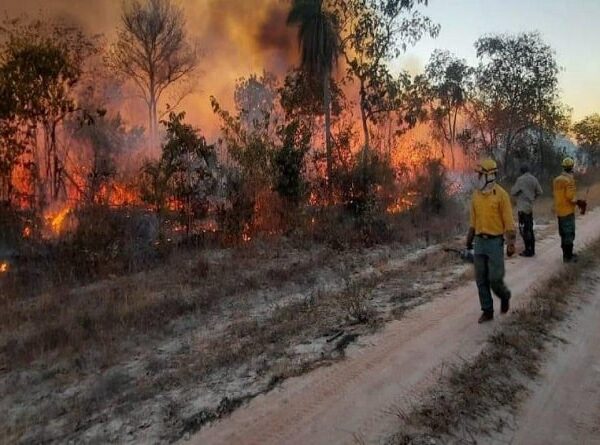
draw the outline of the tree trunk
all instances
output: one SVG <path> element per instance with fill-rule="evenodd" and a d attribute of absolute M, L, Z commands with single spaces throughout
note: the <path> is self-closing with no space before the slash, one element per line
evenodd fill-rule
<path fill-rule="evenodd" d="M 156 89 L 155 74 L 152 68 L 149 73 L 149 89 L 148 93 L 149 101 L 149 124 L 150 148 L 153 150 L 157 148 L 157 115 L 156 111 L 158 98 Z"/>
<path fill-rule="evenodd" d="M 454 114 L 452 125 L 451 138 L 451 143 L 452 149 L 451 147 L 452 153 L 452 167 L 454 170 L 455 166 L 454 148 L 456 145 L 456 123 L 457 119 L 458 109 L 455 109 Z"/>
<path fill-rule="evenodd" d="M 332 188 L 332 170 L 333 166 L 332 151 L 331 128 L 331 100 L 330 79 L 329 70 L 325 70 L 323 80 L 324 111 L 325 119 L 325 134 L 326 156 L 326 163 L 327 187 L 328 197 L 331 198 Z"/>
<path fill-rule="evenodd" d="M 56 123 L 53 122 L 51 132 L 51 140 L 53 159 L 52 158 L 53 168 L 53 175 L 52 179 L 54 192 L 53 199 L 57 201 L 59 193 L 61 179 L 60 164 L 57 151 L 56 130 Z"/>
<path fill-rule="evenodd" d="M 504 167 L 503 167 L 505 176 L 506 175 L 508 175 L 508 162 L 512 144 L 512 135 L 510 131 L 506 139 L 505 149 L 504 160 Z"/>
<path fill-rule="evenodd" d="M 361 78 L 360 85 L 360 106 L 362 126 L 364 135 L 364 145 L 363 149 L 362 158 L 363 165 L 366 169 L 366 165 L 370 143 L 370 138 L 369 134 L 367 118 L 365 106 L 366 106 L 366 93 L 364 87 L 364 82 Z"/>
<path fill-rule="evenodd" d="M 152 149 L 154 144 L 153 139 L 154 130 L 153 119 L 152 102 L 151 100 L 148 104 L 148 138 L 150 145 Z"/>
<path fill-rule="evenodd" d="M 149 114 L 150 135 L 151 149 L 158 149 L 158 133 L 157 110 L 157 99 L 153 96 L 150 101 Z"/>

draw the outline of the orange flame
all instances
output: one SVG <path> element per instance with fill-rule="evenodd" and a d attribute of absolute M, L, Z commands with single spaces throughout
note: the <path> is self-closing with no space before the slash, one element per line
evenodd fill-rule
<path fill-rule="evenodd" d="M 8 272 L 10 268 L 10 266 L 8 262 L 0 262 L 0 274 L 4 274 Z"/>
<path fill-rule="evenodd" d="M 418 195 L 416 192 L 408 192 L 407 194 L 398 198 L 395 202 L 391 204 L 387 207 L 386 211 L 391 214 L 395 214 L 403 212 L 409 209 L 415 205 Z"/>
<path fill-rule="evenodd" d="M 67 225 L 68 217 L 71 213 L 72 209 L 70 205 L 67 204 L 59 210 L 55 212 L 51 211 L 47 211 L 44 216 L 47 236 L 51 237 L 55 237 L 61 235 L 67 229 Z"/>

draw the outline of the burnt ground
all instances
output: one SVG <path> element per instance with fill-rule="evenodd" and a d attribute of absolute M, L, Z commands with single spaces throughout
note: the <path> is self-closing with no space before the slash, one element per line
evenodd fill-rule
<path fill-rule="evenodd" d="M 62 305 L 54 304 L 58 295 L 43 295 L 11 305 L 15 319 L 27 314 L 26 321 L 11 325 L 6 319 L 0 338 L 2 354 L 0 428 L 8 443 L 115 443 L 127 442 L 169 443 L 198 430 L 207 422 L 228 414 L 242 403 L 269 390 L 285 379 L 343 358 L 345 348 L 362 335 L 376 331 L 388 321 L 398 318 L 409 308 L 435 297 L 470 273 L 470 268 L 453 253 L 445 253 L 439 245 L 424 248 L 390 245 L 340 252 L 322 245 L 303 250 L 283 244 L 258 244 L 242 249 L 213 250 L 183 255 L 161 268 L 130 276 L 115 278 L 64 291 L 59 295 Z M 113 309 L 109 316 L 103 308 L 109 303 Z"/>
<path fill-rule="evenodd" d="M 284 240 L 277 243 L 257 242 L 242 248 L 183 253 L 157 269 L 123 277 L 114 277 L 84 286 L 41 295 L 10 303 L 4 313 L 0 335 L 0 420 L 0 431 L 9 443 L 120 443 L 125 442 L 170 443 L 194 433 L 208 422 L 225 416 L 247 401 L 272 389 L 286 379 L 342 359 L 346 347 L 403 315 L 409 309 L 446 293 L 472 277 L 471 267 L 441 245 L 427 246 L 392 244 L 340 251 L 323 245 L 298 246 Z M 540 238 L 555 230 L 549 226 L 538 229 Z M 461 247 L 462 236 L 446 244 Z"/>

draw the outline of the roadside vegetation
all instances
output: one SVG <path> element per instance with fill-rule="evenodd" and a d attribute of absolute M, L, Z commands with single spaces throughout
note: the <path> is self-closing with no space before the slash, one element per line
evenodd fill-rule
<path fill-rule="evenodd" d="M 286 378 L 341 358 L 347 345 L 417 305 L 441 295 L 471 273 L 467 264 L 442 247 L 463 248 L 472 164 L 485 155 L 498 159 L 503 182 L 509 184 L 525 161 L 540 178 L 546 193 L 536 209 L 537 223 L 552 223 L 550 183 L 565 153 L 577 155 L 579 187 L 592 206 L 600 202 L 597 168 L 600 122 L 596 114 L 573 123 L 559 93 L 557 60 L 539 33 L 482 36 L 474 44 L 478 62 L 472 65 L 443 49 L 434 52 L 420 75 L 393 71 L 389 66 L 420 39 L 437 36 L 441 27 L 427 16 L 427 1 L 297 0 L 290 2 L 243 2 L 271 12 L 244 35 L 260 51 L 275 51 L 284 65 L 242 76 L 226 88 L 200 82 L 214 68 L 183 8 L 172 0 L 136 0 L 123 4 L 113 41 L 56 16 L 6 17 L 0 25 L 0 396 L 0 432 L 9 443 L 158 441 L 172 442 L 225 414 Z M 183 106 L 190 95 L 202 93 L 210 111 L 202 116 Z M 125 113 L 134 98 L 141 98 L 142 113 Z"/>
<path fill-rule="evenodd" d="M 554 334 L 558 325 L 568 318 L 581 293 L 587 289 L 588 281 L 596 281 L 600 258 L 597 254 L 600 242 L 595 242 L 583 251 L 577 264 L 568 266 L 537 290 L 527 306 L 516 311 L 488 340 L 484 348 L 475 358 L 446 367 L 436 384 L 409 410 L 398 413 L 400 424 L 399 432 L 387 442 L 391 445 L 450 444 L 461 444 L 476 443 L 475 437 L 483 437 L 494 431 L 501 431 L 507 424 L 507 416 L 514 416 L 521 403 L 527 395 L 527 383 L 536 378 L 546 357 L 549 346 L 562 340 Z"/>

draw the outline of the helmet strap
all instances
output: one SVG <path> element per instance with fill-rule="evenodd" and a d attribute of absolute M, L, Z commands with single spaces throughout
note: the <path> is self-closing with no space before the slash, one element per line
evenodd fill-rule
<path fill-rule="evenodd" d="M 491 186 L 495 183 L 496 179 L 496 174 L 494 173 L 481 173 L 480 175 L 480 191 L 485 192 L 489 191 L 492 187 Z M 482 177 L 485 181 L 481 181 Z"/>

